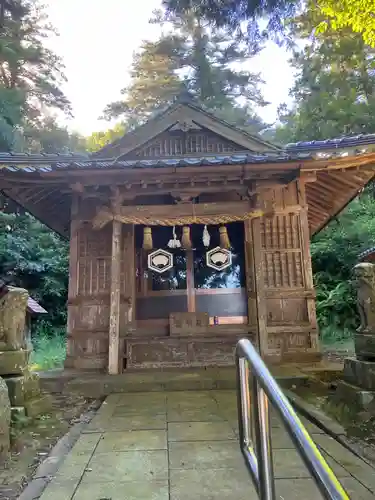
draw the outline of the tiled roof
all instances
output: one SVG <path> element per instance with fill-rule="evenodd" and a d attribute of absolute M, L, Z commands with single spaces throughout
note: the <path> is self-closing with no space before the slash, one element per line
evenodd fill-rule
<path fill-rule="evenodd" d="M 317 150 L 322 151 L 326 149 L 343 148 L 350 148 L 360 146 L 371 145 L 369 144 L 375 145 L 375 134 L 359 134 L 361 135 L 349 136 L 345 136 L 333 139 L 299 142 L 286 145 L 285 150 L 290 152 L 307 151 L 315 151 Z"/>
<path fill-rule="evenodd" d="M 48 172 L 55 169 L 76 168 L 117 168 L 122 167 L 127 168 L 170 167 L 226 165 L 273 163 L 293 161 L 300 161 L 317 158 L 331 158 L 358 155 L 375 150 L 375 134 L 348 136 L 330 140 L 301 142 L 287 145 L 284 150 L 257 153 L 248 151 L 227 154 L 207 155 L 187 157 L 173 157 L 150 159 L 118 160 L 114 158 L 98 158 L 94 155 L 73 153 L 67 154 L 38 154 L 16 153 L 0 153 L 0 171 L 3 169 L 13 172 L 21 170 L 25 172 Z"/>
<path fill-rule="evenodd" d="M 32 314 L 47 314 L 47 312 L 39 303 L 29 296 L 28 298 L 27 305 L 27 312 L 31 313 Z M 4 280 L 0 278 L 0 298 L 7 294 L 10 289 L 15 288 L 7 284 Z"/>
<path fill-rule="evenodd" d="M 99 168 L 122 167 L 127 168 L 170 167 L 228 165 L 232 165 L 258 163 L 273 163 L 293 161 L 309 158 L 309 155 L 303 154 L 293 155 L 295 154 L 273 152 L 265 153 L 249 153 L 248 152 L 231 154 L 195 157 L 183 157 L 156 159 L 143 159 L 127 160 L 105 159 L 92 159 L 88 156 L 82 155 L 37 155 L 29 155 L 7 154 L 0 153 L 0 167 L 13 172 L 21 170 L 27 172 L 33 172 L 37 171 L 46 172 L 56 169 L 65 168 Z"/>
<path fill-rule="evenodd" d="M 47 314 L 47 312 L 40 304 L 30 297 L 28 298 L 27 309 L 29 313 L 38 314 Z"/>
<path fill-rule="evenodd" d="M 361 260 L 362 260 L 370 255 L 375 253 L 375 246 L 373 246 L 364 251 L 359 254 L 358 259 Z"/>

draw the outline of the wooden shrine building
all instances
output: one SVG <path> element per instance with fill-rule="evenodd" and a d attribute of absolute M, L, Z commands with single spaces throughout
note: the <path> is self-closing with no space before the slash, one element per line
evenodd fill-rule
<path fill-rule="evenodd" d="M 319 360 L 320 352 L 309 244 L 311 235 L 322 229 L 373 178 L 375 159 L 375 136 L 364 136 L 297 144 L 281 149 L 231 126 L 189 100 L 180 99 L 138 128 L 93 155 L 42 155 L 0 154 L 0 188 L 2 193 L 70 241 L 67 368 L 108 370 L 112 375 L 128 369 L 224 365 L 233 363 L 234 346 L 239 338 L 247 336 L 256 343 L 263 357 L 271 363 L 302 362 Z"/>

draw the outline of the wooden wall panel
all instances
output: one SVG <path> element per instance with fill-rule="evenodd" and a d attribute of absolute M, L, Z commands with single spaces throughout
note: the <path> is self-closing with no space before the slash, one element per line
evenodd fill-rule
<path fill-rule="evenodd" d="M 223 366 L 229 365 L 233 365 L 235 348 L 237 341 L 247 335 L 244 334 L 240 335 L 236 334 L 229 337 L 193 338 L 181 338 L 149 339 L 129 338 L 127 341 L 127 366 L 130 368 L 136 368 L 140 369 L 149 368 L 184 367 Z"/>
<path fill-rule="evenodd" d="M 260 203 L 264 206 L 272 206 L 275 215 L 262 218 L 259 223 L 260 246 L 257 250 L 254 242 L 255 259 L 261 262 L 262 272 L 255 273 L 258 302 L 263 296 L 265 312 L 261 310 L 260 316 L 265 315 L 265 329 L 259 333 L 262 354 L 266 357 L 281 360 L 292 359 L 299 361 L 301 352 L 313 358 L 319 350 L 315 310 L 315 304 L 308 234 L 307 211 L 303 182 L 299 181 L 290 184 L 286 187 L 262 192 Z"/>
<path fill-rule="evenodd" d="M 111 273 L 111 254 L 112 228 L 111 224 L 98 231 L 92 229 L 91 224 L 80 220 L 82 213 L 81 209 L 86 209 L 81 201 L 78 212 L 76 207 L 72 206 L 72 215 L 71 232 L 75 238 L 71 238 L 70 267 L 75 273 L 75 278 L 71 280 L 69 287 L 68 316 L 68 334 L 66 366 L 71 368 L 90 369 L 106 369 L 108 364 L 109 299 L 110 295 Z"/>

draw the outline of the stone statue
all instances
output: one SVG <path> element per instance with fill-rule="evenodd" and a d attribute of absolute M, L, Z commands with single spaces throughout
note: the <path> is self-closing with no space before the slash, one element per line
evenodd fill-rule
<path fill-rule="evenodd" d="M 355 347 L 357 356 L 362 358 L 369 359 L 375 358 L 375 265 L 368 263 L 359 263 L 354 268 L 354 274 L 357 291 L 357 305 L 360 317 L 360 326 L 355 337 Z"/>
<path fill-rule="evenodd" d="M 9 287 L 8 293 L 5 294 L 0 300 L 0 350 L 4 351 L 26 349 L 25 328 L 26 314 L 28 295 L 27 289 Z"/>

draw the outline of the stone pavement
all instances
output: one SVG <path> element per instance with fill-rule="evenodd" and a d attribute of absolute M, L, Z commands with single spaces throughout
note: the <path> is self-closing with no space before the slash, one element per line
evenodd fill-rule
<path fill-rule="evenodd" d="M 236 400 L 234 391 L 203 391 L 199 392 L 159 392 L 110 395 L 78 440 L 39 500 L 194 500 L 198 499 L 221 500 L 245 500 L 257 499 L 249 474 L 244 465 L 238 445 Z M 277 487 L 277 498 L 288 500 L 315 500 L 321 497 L 302 462 L 276 416 L 272 414 L 272 427 L 275 471 Z M 306 427 L 326 457 L 328 462 L 352 498 L 356 500 L 374 499 L 375 487 L 375 470 L 325 434 L 318 428 L 305 420 Z"/>

